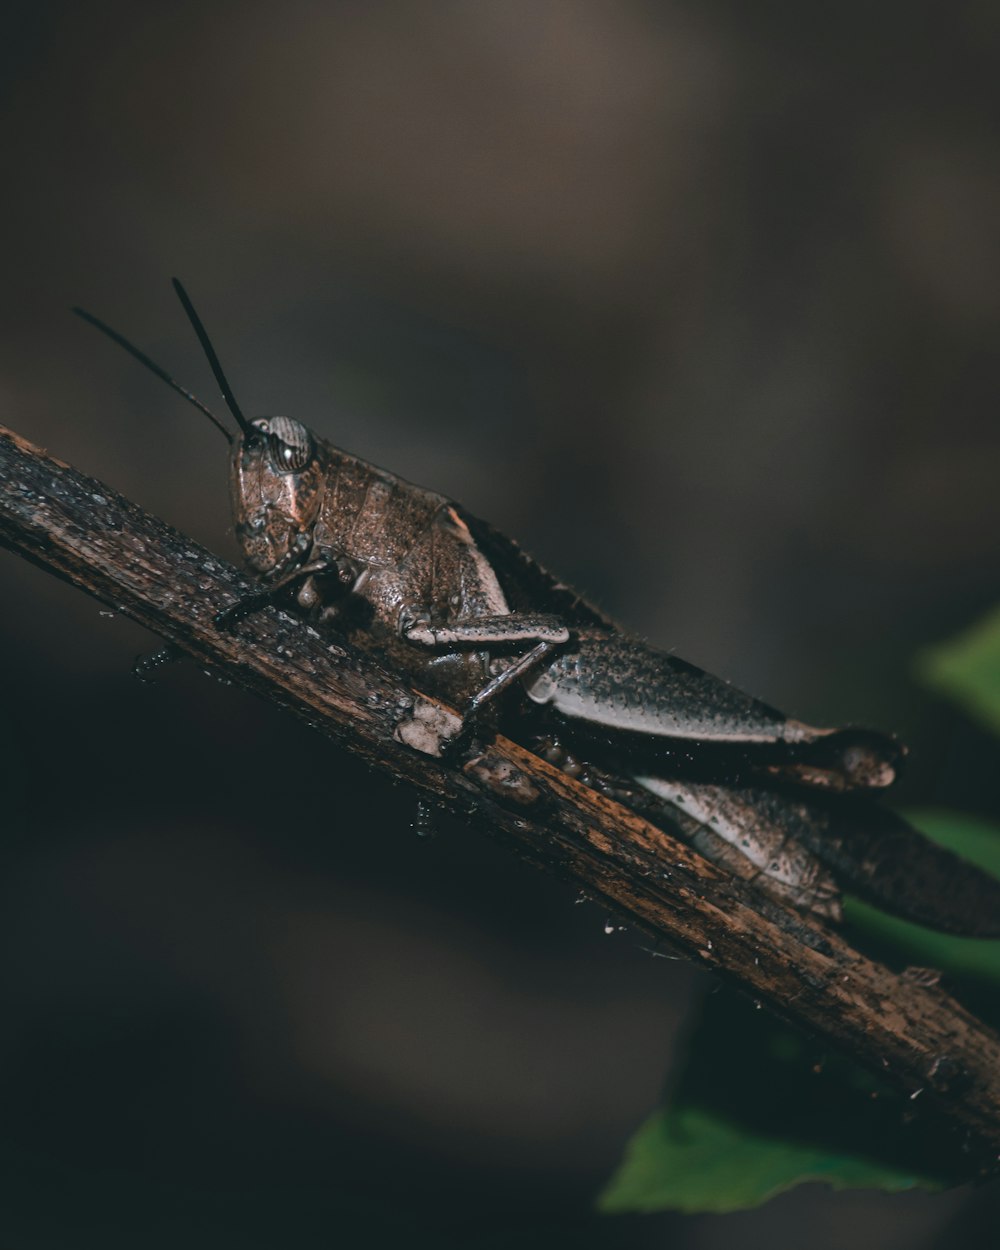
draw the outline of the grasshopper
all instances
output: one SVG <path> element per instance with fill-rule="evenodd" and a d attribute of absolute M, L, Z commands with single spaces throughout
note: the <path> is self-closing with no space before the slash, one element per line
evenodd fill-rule
<path fill-rule="evenodd" d="M 245 418 L 187 293 L 176 278 L 173 283 L 239 431 L 234 434 L 209 408 L 118 332 L 82 309 L 73 310 L 110 337 L 208 416 L 232 444 L 231 481 L 235 532 L 261 590 L 219 615 L 221 629 L 270 602 L 283 602 L 317 625 L 344 632 L 376 651 L 419 690 L 463 711 L 457 728 L 444 722 L 402 739 L 435 755 L 459 754 L 463 743 L 501 727 L 570 772 L 681 835 L 707 857 L 786 902 L 827 919 L 840 919 L 842 885 L 907 918 L 952 932 L 1000 937 L 1000 883 L 927 840 L 873 798 L 893 783 L 905 750 L 893 737 L 870 730 L 818 728 L 792 718 L 676 656 L 645 645 L 535 563 L 514 542 L 449 499 L 335 447 L 289 416 Z"/>

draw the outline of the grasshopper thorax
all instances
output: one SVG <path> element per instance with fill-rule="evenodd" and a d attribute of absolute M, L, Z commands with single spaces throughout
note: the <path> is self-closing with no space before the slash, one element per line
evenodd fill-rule
<path fill-rule="evenodd" d="M 300 555 L 318 515 L 323 499 L 324 477 L 318 459 L 315 440 L 304 424 L 285 416 L 253 419 L 234 442 L 232 485 L 235 529 L 249 566 L 263 576 L 283 571 Z"/>

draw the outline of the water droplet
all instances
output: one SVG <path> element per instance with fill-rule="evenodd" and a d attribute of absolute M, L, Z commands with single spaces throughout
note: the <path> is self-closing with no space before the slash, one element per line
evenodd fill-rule
<path fill-rule="evenodd" d="M 418 837 L 428 838 L 435 836 L 436 830 L 433 825 L 431 808 L 423 799 L 417 799 L 415 818 L 412 826 Z"/>
<path fill-rule="evenodd" d="M 754 1000 L 754 1006 L 755 1010 L 762 1010 L 763 1006 L 762 1002 L 759 1000 Z"/>
<path fill-rule="evenodd" d="M 606 921 L 604 925 L 604 933 L 608 935 L 612 934 L 615 930 L 615 925 L 610 921 Z"/>
<path fill-rule="evenodd" d="M 205 667 L 200 670 L 203 675 L 224 686 L 231 686 L 234 684 L 232 680 L 226 676 L 222 669 Z"/>
<path fill-rule="evenodd" d="M 111 610 L 102 609 L 98 611 L 100 616 L 107 619 L 114 619 L 115 615 L 115 612 Z"/>

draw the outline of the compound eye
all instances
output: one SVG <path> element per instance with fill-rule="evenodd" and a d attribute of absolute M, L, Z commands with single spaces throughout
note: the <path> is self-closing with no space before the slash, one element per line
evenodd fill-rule
<path fill-rule="evenodd" d="M 286 417 L 273 417 L 268 421 L 269 445 L 272 462 L 275 469 L 282 473 L 298 472 L 306 468 L 313 458 L 313 445 L 310 433 L 301 423 Z"/>

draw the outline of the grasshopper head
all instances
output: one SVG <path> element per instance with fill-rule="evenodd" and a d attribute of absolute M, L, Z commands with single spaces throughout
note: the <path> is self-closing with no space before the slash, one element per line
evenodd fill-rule
<path fill-rule="evenodd" d="M 226 404 L 240 431 L 236 435 L 201 401 L 126 338 L 87 311 L 78 308 L 73 310 L 126 350 L 202 412 L 233 446 L 232 485 L 235 528 L 249 566 L 261 575 L 277 577 L 298 567 L 311 547 L 310 532 L 319 511 L 323 493 L 323 474 L 314 437 L 303 424 L 284 416 L 248 420 L 241 411 L 206 332 L 183 286 L 175 278 L 172 283 L 204 350 Z"/>
<path fill-rule="evenodd" d="M 323 491 L 323 476 L 313 436 L 303 424 L 285 415 L 249 421 L 234 442 L 232 473 L 232 502 L 236 532 L 248 565 L 260 575 L 286 571 L 308 548 L 308 535 L 319 512 Z"/>

